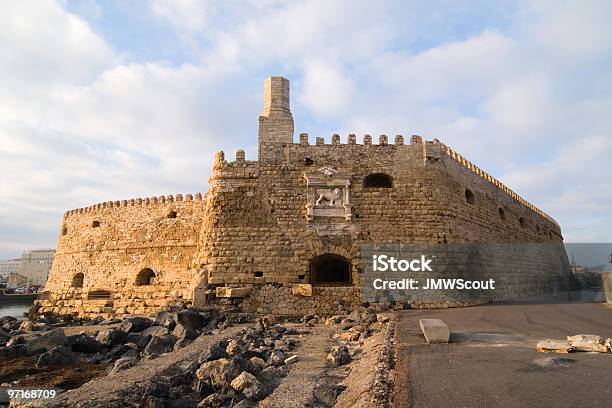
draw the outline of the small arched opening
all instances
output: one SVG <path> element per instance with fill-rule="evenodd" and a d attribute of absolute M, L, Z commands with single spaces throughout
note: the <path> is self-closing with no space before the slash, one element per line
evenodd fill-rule
<path fill-rule="evenodd" d="M 167 218 L 173 219 L 177 217 L 177 212 L 173 210 L 172 210 L 167 214 Z"/>
<path fill-rule="evenodd" d="M 526 224 L 525 226 L 525 222 L 523 218 L 521 216 L 519 219 L 519 223 L 521 228 L 525 228 Z"/>
<path fill-rule="evenodd" d="M 78 273 L 73 276 L 71 284 L 71 287 L 76 288 L 81 288 L 83 287 L 84 275 L 83 273 Z"/>
<path fill-rule="evenodd" d="M 92 227 L 95 228 L 99 227 L 100 226 L 100 222 L 96 220 L 95 219 L 92 223 Z"/>
<path fill-rule="evenodd" d="M 369 188 L 393 188 L 393 183 L 392 178 L 390 175 L 383 173 L 374 173 L 376 174 L 371 174 L 365 177 L 363 183 L 364 187 Z"/>
<path fill-rule="evenodd" d="M 351 284 L 351 265 L 349 260 L 339 255 L 330 253 L 319 256 L 313 259 L 310 264 L 310 280 L 312 284 L 331 285 L 347 285 Z"/>
<path fill-rule="evenodd" d="M 506 219 L 505 212 L 502 207 L 499 207 L 498 210 L 499 216 L 501 220 L 505 220 Z"/>
<path fill-rule="evenodd" d="M 465 191 L 465 198 L 468 204 L 473 204 L 475 203 L 475 199 L 474 195 L 472 191 L 466 188 Z"/>
<path fill-rule="evenodd" d="M 135 284 L 137 286 L 141 286 L 152 285 L 154 282 L 156 275 L 152 269 L 148 268 L 144 268 L 138 273 Z"/>

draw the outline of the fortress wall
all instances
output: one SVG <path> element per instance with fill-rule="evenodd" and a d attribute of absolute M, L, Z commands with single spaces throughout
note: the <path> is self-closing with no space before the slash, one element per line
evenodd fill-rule
<path fill-rule="evenodd" d="M 181 300 L 192 298 L 189 289 L 192 278 L 190 267 L 195 255 L 204 206 L 202 196 L 198 193 L 195 197 L 178 195 L 109 202 L 66 212 L 62 224 L 56 254 L 45 290 L 49 292 L 40 302 L 41 312 L 51 312 L 69 314 L 77 310 L 83 315 L 94 315 L 116 311 L 120 313 L 147 313 Z M 149 268 L 156 274 L 152 285 L 136 286 L 138 273 L 145 268 Z M 74 276 L 80 272 L 84 275 L 82 288 L 71 287 Z M 111 295 L 92 300 L 91 292 L 99 290 L 109 291 Z"/>

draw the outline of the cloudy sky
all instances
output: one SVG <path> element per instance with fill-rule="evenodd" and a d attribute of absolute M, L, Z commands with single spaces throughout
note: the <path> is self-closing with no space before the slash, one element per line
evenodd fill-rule
<path fill-rule="evenodd" d="M 296 133 L 306 131 L 313 137 L 353 133 L 420 135 L 428 139 L 439 138 L 560 221 L 567 242 L 612 242 L 612 30 L 610 1 L 459 2 L 455 1 L 236 1 L 156 0 L 146 1 L 4 1 L 0 15 L 0 259 L 19 255 L 24 248 L 55 247 L 63 211 L 104 201 L 165 194 L 205 191 L 214 151 L 223 149 L 232 157 L 236 148 L 246 149 L 248 159 L 256 159 L 257 118 L 262 106 L 262 80 L 272 73 L 290 78 Z"/>

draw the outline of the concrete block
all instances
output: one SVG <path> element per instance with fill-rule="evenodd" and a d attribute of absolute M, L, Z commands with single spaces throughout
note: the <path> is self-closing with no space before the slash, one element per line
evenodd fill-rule
<path fill-rule="evenodd" d="M 250 292 L 252 288 L 246 287 L 239 287 L 235 288 L 225 287 L 216 287 L 216 298 L 242 298 L 247 296 Z"/>
<path fill-rule="evenodd" d="M 428 343 L 448 343 L 450 336 L 450 329 L 442 320 L 438 319 L 420 319 L 420 326 L 423 333 Z"/>

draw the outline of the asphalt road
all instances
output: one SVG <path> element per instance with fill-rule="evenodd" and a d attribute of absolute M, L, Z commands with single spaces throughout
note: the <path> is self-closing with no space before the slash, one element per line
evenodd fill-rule
<path fill-rule="evenodd" d="M 567 354 L 540 353 L 536 351 L 536 343 L 543 338 L 564 339 L 567 335 L 594 334 L 612 338 L 612 305 L 592 303 L 567 303 L 563 304 L 522 304 L 490 305 L 464 308 L 433 310 L 409 310 L 401 312 L 398 327 L 398 350 L 396 391 L 394 407 L 454 407 L 612 407 L 612 354 L 571 353 Z M 419 327 L 420 318 L 441 318 L 451 327 L 451 344 L 426 344 Z M 571 359 L 549 367 L 542 366 L 542 360 L 550 357 Z"/>

